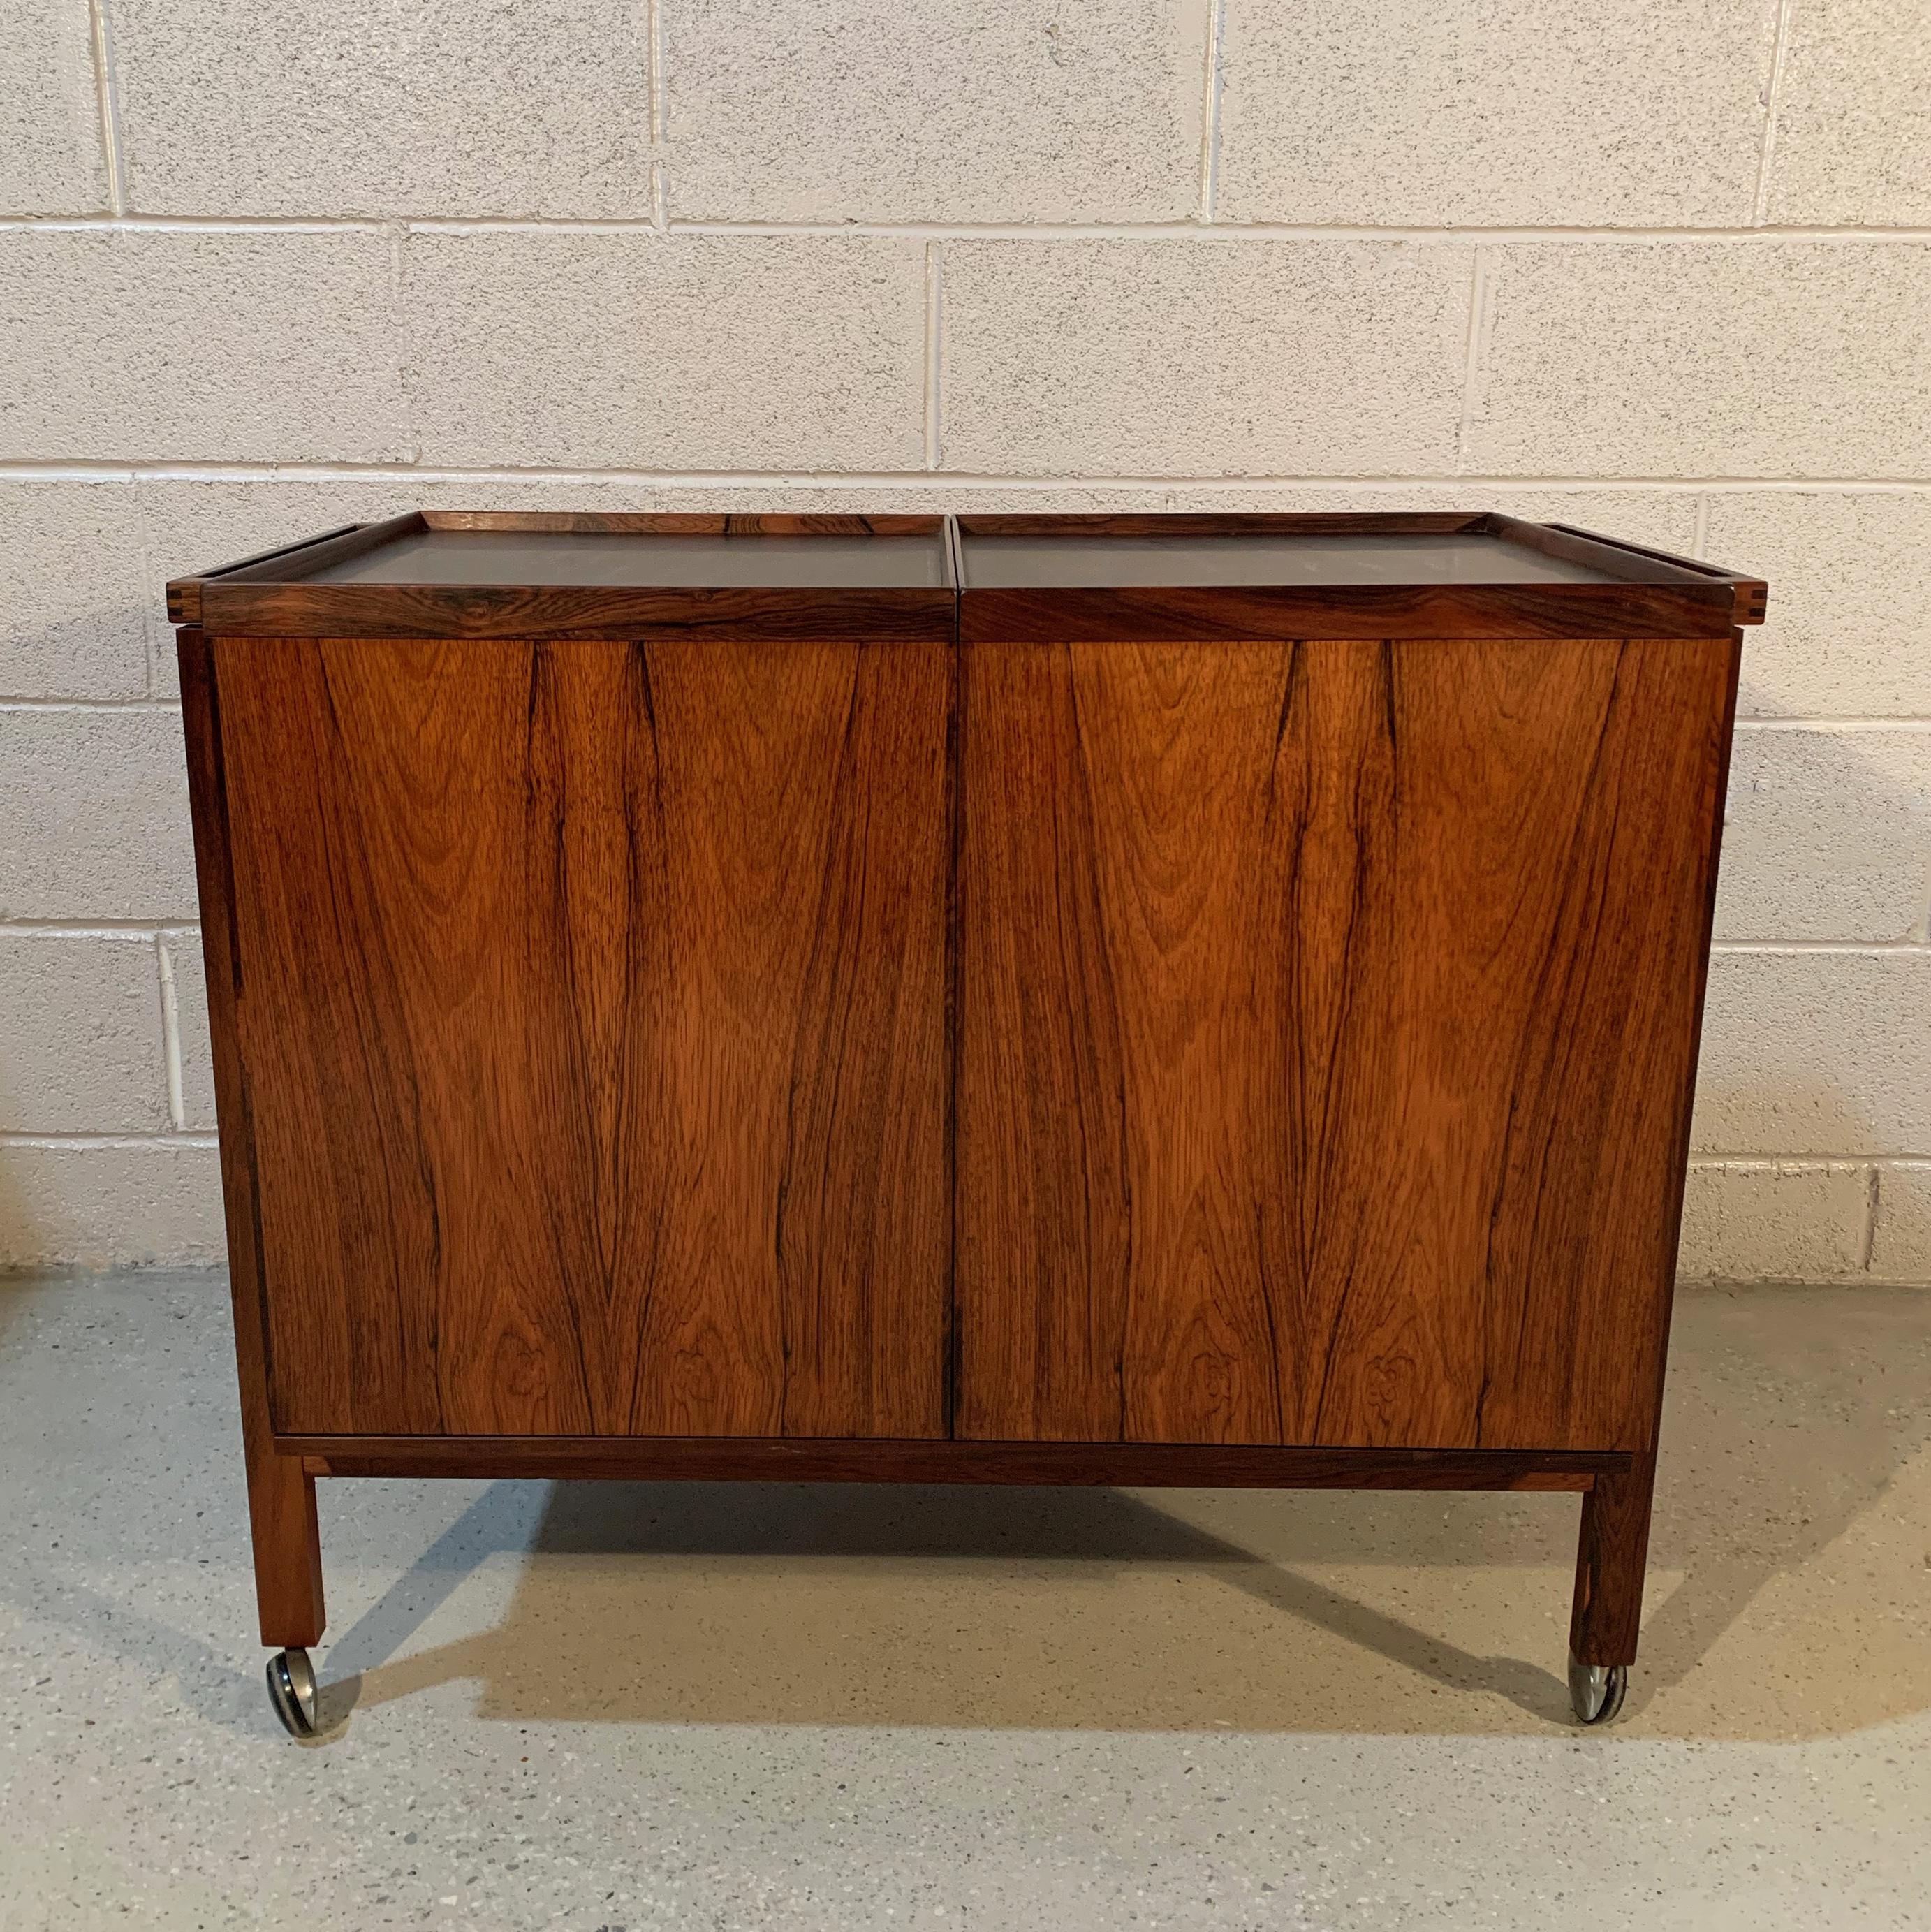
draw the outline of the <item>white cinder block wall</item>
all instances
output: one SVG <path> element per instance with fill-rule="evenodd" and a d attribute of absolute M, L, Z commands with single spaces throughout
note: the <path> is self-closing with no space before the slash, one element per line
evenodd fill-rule
<path fill-rule="evenodd" d="M 1768 574 L 1772 618 L 1749 643 L 1683 1266 L 1726 1279 L 1931 1280 L 1931 31 L 1921 0 L 7 0 L 0 44 L 0 1263 L 214 1261 L 221 1249 L 205 1022 L 163 578 L 320 529 L 418 504 L 610 507 L 1497 507 L 1567 519 Z"/>

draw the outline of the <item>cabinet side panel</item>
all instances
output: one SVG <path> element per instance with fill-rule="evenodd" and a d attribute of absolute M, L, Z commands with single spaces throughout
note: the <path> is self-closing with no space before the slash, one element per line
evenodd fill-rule
<path fill-rule="evenodd" d="M 217 1113 L 226 1240 L 259 1626 L 265 1644 L 303 1646 L 318 1641 L 326 1624 L 313 1479 L 301 1470 L 298 1459 L 276 1451 L 271 1406 L 267 1315 L 260 1251 L 253 1134 L 237 1036 L 235 933 L 226 789 L 211 647 L 199 629 L 180 630 L 176 639 Z"/>
<path fill-rule="evenodd" d="M 1683 1181 L 1683 1133 L 1694 1068 L 1734 649 L 1728 638 L 1398 644 L 1384 655 L 1390 782 L 1377 846 L 1357 875 L 1357 903 L 1387 908 L 1366 949 L 1313 941 L 1345 893 L 1300 865 L 1288 902 L 1299 991 L 1282 1017 L 1304 1067 L 1289 1162 L 1301 1259 L 1294 1369 L 1300 1433 L 1318 1444 L 1636 1450 L 1652 1439 Z M 1350 738 L 1315 728 L 1288 763 L 1312 779 L 1345 762 Z M 1345 1009 L 1342 1024 L 1327 1030 L 1309 1016 Z M 1309 813 L 1304 853 L 1330 813 Z"/>
<path fill-rule="evenodd" d="M 945 752 L 950 662 L 944 646 L 814 642 L 744 649 L 665 638 L 629 641 L 223 640 L 220 646 L 235 842 L 242 1037 L 255 1103 L 277 1426 L 292 1432 L 929 1436 L 943 1431 L 946 1279 Z"/>
<path fill-rule="evenodd" d="M 1564 866 L 1562 896 L 1510 1071 L 1510 1119 L 1493 1214 L 1487 1271 L 1486 1400 L 1478 1414 L 1478 1447 L 1510 1448 L 1533 1443 L 1647 1452 L 1656 1441 L 1682 1210 L 1740 652 L 1740 633 L 1725 639 L 1632 640 L 1621 644 L 1584 810 Z"/>
<path fill-rule="evenodd" d="M 182 629 L 176 641 L 210 1024 L 210 1047 L 216 1090 L 228 1264 L 235 1320 L 244 1427 L 250 1460 L 271 1452 L 265 1305 L 262 1293 L 252 1132 L 236 1040 L 232 891 L 226 798 L 211 646 L 199 630 Z"/>
<path fill-rule="evenodd" d="M 1666 1317 L 1734 646 L 1702 639 L 967 646 L 965 692 L 959 1173 L 961 1433 L 1371 1447 L 1631 1448 L 1648 1442 Z"/>

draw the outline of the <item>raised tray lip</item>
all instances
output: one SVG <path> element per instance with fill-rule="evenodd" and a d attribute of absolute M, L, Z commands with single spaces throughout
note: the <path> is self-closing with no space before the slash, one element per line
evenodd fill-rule
<path fill-rule="evenodd" d="M 819 634 L 840 623 L 859 633 L 923 636 L 952 622 L 956 611 L 955 544 L 943 514 L 907 514 L 479 511 L 413 510 L 381 521 L 344 526 L 167 584 L 170 621 L 229 636 L 381 635 L 461 638 L 589 634 L 640 628 L 686 628 L 775 636 Z M 925 537 L 937 540 L 946 581 L 925 586 L 523 585 L 313 580 L 322 568 L 428 530 L 719 536 L 754 542 L 762 537 Z"/>
<path fill-rule="evenodd" d="M 1561 523 L 1537 523 L 1492 511 L 1051 512 L 832 514 L 431 510 L 338 528 L 168 583 L 168 614 L 173 622 L 232 635 L 387 635 L 452 638 L 607 633 L 640 628 L 688 628 L 764 636 L 820 634 L 841 625 L 859 634 L 930 635 L 955 616 L 967 638 L 1048 635 L 1063 621 L 1067 638 L 1333 636 L 1714 634 L 1762 620 L 1767 589 L 1762 579 Z M 949 582 L 929 586 L 505 586 L 313 580 L 316 572 L 367 550 L 430 530 L 725 536 L 937 536 Z M 1048 535 L 1064 538 L 1437 534 L 1476 533 L 1590 565 L 1603 580 L 1563 584 L 974 586 L 970 550 L 975 538 Z"/>
<path fill-rule="evenodd" d="M 961 548 L 961 637 L 968 641 L 1231 640 L 1273 638 L 1381 640 L 1468 638 L 1727 637 L 1735 626 L 1762 621 L 1767 590 L 1762 579 L 1561 523 L 1538 523 L 1491 510 L 1454 511 L 963 514 L 955 519 Z M 1602 580 L 1569 583 L 1280 585 L 991 586 L 973 583 L 971 559 L 974 538 L 1050 535 L 1064 538 L 1437 534 L 1480 534 L 1590 565 Z"/>
<path fill-rule="evenodd" d="M 1632 582 L 1763 587 L 1762 580 L 1714 565 L 1560 522 L 1536 522 L 1496 511 L 1312 512 L 963 513 L 955 518 L 962 542 L 961 590 L 965 592 L 1021 586 L 975 585 L 970 575 L 973 539 L 1024 536 L 1102 539 L 1366 535 L 1478 535 L 1586 564 L 1615 580 Z M 1318 586 L 1321 595 L 1340 597 L 1356 589 L 1470 587 L 1467 586 Z"/>

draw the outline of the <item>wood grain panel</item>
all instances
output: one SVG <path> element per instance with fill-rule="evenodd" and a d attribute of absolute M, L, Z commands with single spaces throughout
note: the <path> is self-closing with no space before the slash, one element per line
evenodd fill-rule
<path fill-rule="evenodd" d="M 1420 584 L 1288 586 L 1237 585 L 969 589 L 961 600 L 961 634 L 969 641 L 1103 642 L 1270 641 L 1313 632 L 1327 640 L 1487 640 L 1498 636 L 1566 640 L 1587 633 L 1673 638 L 1693 635 L 1724 638 L 1737 622 L 1761 621 L 1762 602 L 1747 606 L 1734 584 L 1691 580 L 1660 584 L 1622 582 L 1540 584 Z"/>
<path fill-rule="evenodd" d="M 1247 1445 L 761 1438 L 316 1436 L 277 1438 L 283 1456 L 316 1477 L 398 1476 L 654 1480 L 851 1481 L 932 1484 L 1024 1484 L 1121 1486 L 1407 1488 L 1582 1491 L 1631 1471 L 1629 1455 L 1556 1451 L 1372 1450 Z"/>
<path fill-rule="evenodd" d="M 716 645 L 760 646 L 811 640 L 829 633 L 899 642 L 911 638 L 949 644 L 955 623 L 952 593 L 942 588 L 628 586 L 478 586 L 337 582 L 278 584 L 214 578 L 201 580 L 198 605 L 202 623 L 228 637 L 490 638 L 526 643 L 539 636 L 595 640 L 616 631 L 665 634 L 706 631 Z"/>
<path fill-rule="evenodd" d="M 991 1438 L 1300 1443 L 1381 1448 L 1641 1449 L 1650 1442 L 1670 1285 L 1735 657 L 1734 639 L 967 645 L 964 659 L 958 1432 Z"/>
<path fill-rule="evenodd" d="M 1576 1662 L 1592 1664 L 1628 1664 L 1636 1658 L 1640 1629 L 1655 1472 L 1654 1454 L 1636 1456 L 1629 1471 L 1600 1474 L 1586 1494 L 1582 1514 L 1571 1620 L 1570 1652 Z"/>
<path fill-rule="evenodd" d="M 824 640 L 724 651 L 702 640 L 432 642 L 227 639 L 216 645 L 236 886 L 239 1031 L 256 1137 L 276 1426 L 298 1432 L 931 1436 L 945 1429 L 947 784 L 951 654 L 941 645 Z"/>
<path fill-rule="evenodd" d="M 202 632 L 185 628 L 177 635 L 177 652 L 203 940 L 212 1065 L 218 1112 L 226 1242 L 259 1631 L 264 1644 L 302 1648 L 318 1642 L 327 1624 L 313 1479 L 297 1456 L 277 1449 L 268 1395 L 268 1343 L 252 1127 L 234 1020 L 237 990 L 231 858 L 220 733 L 209 644 Z"/>

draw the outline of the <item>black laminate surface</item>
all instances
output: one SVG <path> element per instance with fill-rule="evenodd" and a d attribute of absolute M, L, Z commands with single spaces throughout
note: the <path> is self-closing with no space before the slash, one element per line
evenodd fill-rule
<path fill-rule="evenodd" d="M 1111 534 L 976 535 L 967 530 L 961 542 L 964 589 L 1245 585 L 1291 586 L 1614 584 L 1646 571 L 1613 574 L 1477 532 L 1374 534 L 1283 534 L 1150 536 Z"/>
<path fill-rule="evenodd" d="M 306 582 L 454 585 L 922 587 L 946 588 L 949 584 L 944 533 L 776 535 L 431 529 L 414 532 L 307 574 Z"/>

